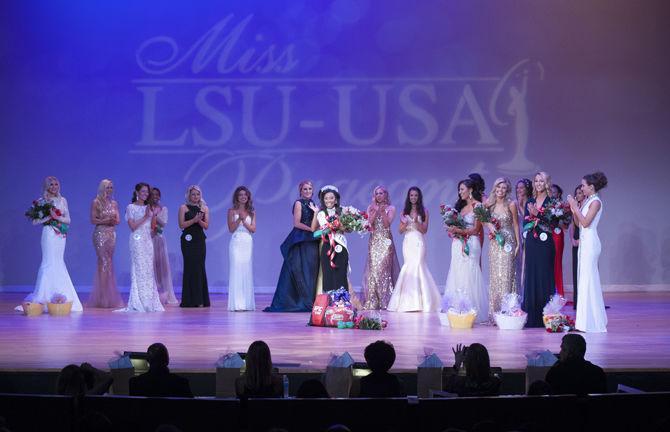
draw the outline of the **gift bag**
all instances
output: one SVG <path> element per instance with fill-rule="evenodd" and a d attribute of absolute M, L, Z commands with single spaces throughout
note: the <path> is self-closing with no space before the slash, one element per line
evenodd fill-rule
<path fill-rule="evenodd" d="M 135 370 L 128 355 L 117 358 L 108 362 L 113 381 L 110 391 L 111 394 L 120 395 L 129 395 L 129 379 L 135 376 Z"/>
<path fill-rule="evenodd" d="M 435 353 L 425 357 L 425 359 L 418 365 L 417 372 L 417 396 L 420 398 L 425 398 L 430 397 L 432 391 L 442 391 L 442 381 L 443 363 Z"/>
<path fill-rule="evenodd" d="M 326 372 L 325 386 L 331 398 L 349 398 L 353 380 L 353 374 L 352 367 L 354 362 L 349 353 L 346 352 L 340 356 L 333 356 L 330 361 L 327 367 Z"/>
<path fill-rule="evenodd" d="M 547 373 L 557 361 L 556 356 L 546 349 L 545 351 L 535 351 L 525 354 L 527 360 L 527 364 L 525 376 L 525 381 L 526 393 L 529 387 L 534 381 L 541 380 L 545 380 Z"/>
<path fill-rule="evenodd" d="M 236 398 L 235 380 L 241 375 L 241 369 L 244 365 L 244 362 L 238 353 L 228 353 L 223 356 L 217 361 L 216 368 L 216 398 Z"/>
<path fill-rule="evenodd" d="M 326 310 L 329 305 L 330 298 L 328 294 L 320 294 L 317 295 L 314 303 L 310 320 L 311 325 L 316 326 L 325 326 L 325 318 L 324 320 Z"/>
<path fill-rule="evenodd" d="M 338 327 L 338 323 L 341 322 L 345 323 L 353 321 L 355 313 L 352 307 L 350 306 L 333 305 L 327 307 L 325 313 L 325 326 L 332 327 Z"/>

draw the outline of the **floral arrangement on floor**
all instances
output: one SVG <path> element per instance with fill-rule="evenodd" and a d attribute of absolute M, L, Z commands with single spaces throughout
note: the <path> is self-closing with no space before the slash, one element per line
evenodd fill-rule
<path fill-rule="evenodd" d="M 574 321 L 568 316 L 562 313 L 561 310 L 566 304 L 566 300 L 558 294 L 554 294 L 550 299 L 543 309 L 543 321 L 546 331 L 552 333 L 569 331 L 574 330 Z"/>

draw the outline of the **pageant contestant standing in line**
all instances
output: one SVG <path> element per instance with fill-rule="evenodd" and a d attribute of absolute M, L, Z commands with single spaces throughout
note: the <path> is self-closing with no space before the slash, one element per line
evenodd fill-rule
<path fill-rule="evenodd" d="M 448 228 L 449 233 L 467 237 L 468 253 L 461 239 L 453 238 L 451 250 L 451 261 L 444 296 L 445 303 L 460 294 L 469 300 L 471 304 L 477 311 L 477 322 L 487 322 L 489 309 L 488 298 L 488 291 L 484 285 L 480 266 L 481 246 L 480 238 L 481 224 L 475 217 L 474 206 L 481 203 L 481 195 L 474 182 L 470 179 L 466 179 L 459 182 L 458 187 L 458 198 L 454 207 L 461 215 L 466 225 L 464 229 L 453 227 Z"/>
<path fill-rule="evenodd" d="M 486 206 L 490 210 L 492 217 L 496 218 L 500 225 L 499 230 L 491 223 L 486 224 L 492 234 L 501 234 L 504 242 L 501 246 L 496 239 L 490 240 L 488 249 L 489 263 L 489 320 L 493 323 L 493 314 L 501 310 L 501 302 L 505 294 L 517 292 L 515 269 L 517 256 L 519 252 L 520 238 L 518 216 L 518 210 L 515 202 L 510 199 L 512 186 L 510 180 L 506 178 L 498 178 L 494 183 L 493 188 L 486 202 Z"/>
<path fill-rule="evenodd" d="M 146 183 L 138 183 L 135 187 L 132 202 L 126 209 L 125 218 L 131 231 L 129 238 L 129 243 L 131 262 L 131 288 L 127 307 L 120 311 L 131 312 L 147 312 L 164 311 L 157 289 L 154 270 L 154 253 L 151 235 L 151 221 L 155 214 L 148 202 L 150 195 L 150 186 Z"/>
<path fill-rule="evenodd" d="M 206 236 L 204 232 L 209 226 L 209 210 L 202 196 L 202 192 L 199 186 L 193 184 L 187 188 L 186 203 L 181 205 L 179 209 L 179 226 L 183 231 L 181 237 L 181 248 L 183 256 L 183 274 L 181 307 L 209 307 L 210 303 L 205 265 L 206 255 Z"/>
<path fill-rule="evenodd" d="M 347 240 L 344 234 L 340 232 L 328 232 L 322 242 L 320 249 L 321 277 L 321 289 L 324 293 L 344 287 L 349 290 L 348 274 L 349 264 L 349 255 L 347 245 Z M 323 230 L 327 228 L 332 217 L 339 217 L 342 211 L 340 204 L 340 195 L 338 189 L 334 186 L 328 185 L 321 188 L 319 195 L 321 203 L 321 208 L 315 215 L 312 222 L 312 228 L 314 232 L 318 229 Z"/>
<path fill-rule="evenodd" d="M 405 235 L 402 247 L 404 262 L 387 308 L 389 311 L 406 312 L 420 311 L 425 312 L 439 312 L 441 301 L 440 295 L 433 277 L 428 268 L 426 261 L 426 245 L 424 236 L 428 229 L 429 219 L 428 210 L 424 208 L 421 191 L 418 187 L 414 186 L 408 190 L 403 211 L 400 218 L 400 233 Z"/>
<path fill-rule="evenodd" d="M 577 219 L 573 217 L 573 221 L 570 225 L 570 236 L 572 247 L 572 263 L 573 285 L 573 309 L 576 309 L 577 305 L 578 289 L 578 255 L 580 231 Z M 581 209 L 584 198 L 584 194 L 582 190 L 581 184 L 574 189 L 574 198 L 577 203 L 577 206 Z"/>
<path fill-rule="evenodd" d="M 281 253 L 284 259 L 271 306 L 265 308 L 264 312 L 309 312 L 312 308 L 316 291 L 316 284 L 319 268 L 319 239 L 313 237 L 312 221 L 315 213 L 318 209 L 312 200 L 313 192 L 313 183 L 309 180 L 304 180 L 298 185 L 298 189 L 300 198 L 293 203 L 293 228 L 280 247 Z"/>
<path fill-rule="evenodd" d="M 523 229 L 525 222 L 524 217 L 527 200 L 532 196 L 533 190 L 532 181 L 527 178 L 523 178 L 518 180 L 515 187 L 516 197 L 516 201 L 518 212 L 519 227 L 518 228 L 520 234 L 523 233 Z M 524 272 L 525 250 L 525 239 L 521 234 L 520 238 L 521 242 L 520 249 L 520 253 L 517 257 L 516 262 L 516 273 L 517 287 L 519 294 L 523 299 L 524 295 Z"/>
<path fill-rule="evenodd" d="M 43 186 L 42 199 L 54 205 L 49 214 L 40 219 L 32 220 L 33 225 L 43 225 L 41 239 L 42 260 L 38 273 L 34 292 L 26 298 L 27 301 L 43 303 L 45 311 L 54 294 L 63 294 L 67 300 L 72 302 L 72 311 L 82 311 L 83 308 L 71 280 L 64 261 L 67 228 L 59 230 L 60 226 L 66 227 L 71 223 L 67 200 L 60 193 L 60 183 L 56 177 L 50 176 L 45 178 Z M 15 309 L 23 312 L 23 307 L 19 305 Z M 53 222 L 47 226 L 43 224 Z"/>
<path fill-rule="evenodd" d="M 105 179 L 99 183 L 97 196 L 92 202 L 90 212 L 91 223 L 95 226 L 93 234 L 93 244 L 97 257 L 97 267 L 92 291 L 87 303 L 87 307 L 100 308 L 118 308 L 123 306 L 123 300 L 118 290 L 114 272 L 113 261 L 116 239 L 115 227 L 120 223 L 120 216 L 117 202 L 113 199 L 114 186 L 111 180 Z"/>
<path fill-rule="evenodd" d="M 386 309 L 399 274 L 400 268 L 391 231 L 391 225 L 395 216 L 396 209 L 391 205 L 387 189 L 382 186 L 377 186 L 373 191 L 373 202 L 369 205 L 367 210 L 371 231 L 368 246 L 368 254 L 362 284 L 362 288 L 365 300 L 364 309 Z"/>
<path fill-rule="evenodd" d="M 154 186 L 151 191 L 151 205 L 154 215 L 151 226 L 152 230 L 152 240 L 154 248 L 154 268 L 158 291 L 163 304 L 175 305 L 180 302 L 175 297 L 172 279 L 166 240 L 163 233 L 168 221 L 168 208 L 161 203 L 161 191 Z"/>
<path fill-rule="evenodd" d="M 585 198 L 583 205 L 580 209 L 575 199 L 570 196 L 568 200 L 574 216 L 578 221 L 580 228 L 580 236 L 578 270 L 578 280 L 579 290 L 575 326 L 577 330 L 585 332 L 606 332 L 608 322 L 603 297 L 598 266 L 598 262 L 601 250 L 601 244 L 597 229 L 602 213 L 602 201 L 597 193 L 607 185 L 607 177 L 601 172 L 585 175 L 582 180 L 582 188 Z"/>
<path fill-rule="evenodd" d="M 253 205 L 251 192 L 244 186 L 240 186 L 235 189 L 232 199 L 233 207 L 228 210 L 227 221 L 229 230 L 232 234 L 229 244 L 229 270 L 228 311 L 254 311 L 255 307 L 252 260 L 253 256 L 253 240 L 252 235 L 256 229 L 256 214 Z"/>
<path fill-rule="evenodd" d="M 554 269 L 555 250 L 552 233 L 542 230 L 540 223 L 534 230 L 524 232 L 526 248 L 524 270 L 524 292 L 523 309 L 528 315 L 527 327 L 544 327 L 543 320 L 543 308 L 555 292 Z M 528 200 L 525 211 L 525 218 L 538 216 L 540 209 L 550 204 L 549 192 L 551 188 L 551 178 L 546 172 L 538 172 L 534 177 L 533 182 L 534 188 L 533 197 Z"/>
<path fill-rule="evenodd" d="M 565 225 L 560 224 L 554 228 L 552 234 L 554 242 L 555 251 L 554 266 L 554 270 L 556 291 L 561 297 L 565 297 L 564 293 L 563 278 L 563 257 L 565 237 L 564 232 Z M 554 200 L 561 202 L 563 199 L 563 189 L 558 185 L 552 184 L 550 192 L 550 197 Z"/>

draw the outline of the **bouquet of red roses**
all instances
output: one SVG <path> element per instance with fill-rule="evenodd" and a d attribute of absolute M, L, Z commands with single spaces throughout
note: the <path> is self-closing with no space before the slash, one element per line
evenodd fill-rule
<path fill-rule="evenodd" d="M 524 218 L 526 222 L 523 228 L 525 237 L 530 230 L 535 238 L 539 237 L 544 241 L 546 237 L 542 238 L 542 234 L 548 233 L 559 227 L 561 223 L 568 224 L 571 222 L 571 213 L 569 204 L 553 199 L 549 199 L 548 205 L 539 209 L 537 215 L 529 215 Z"/>
<path fill-rule="evenodd" d="M 496 218 L 492 216 L 490 209 L 480 203 L 475 205 L 473 209 L 474 214 L 476 219 L 482 223 L 489 223 L 494 226 L 495 232 L 489 232 L 489 240 L 495 240 L 501 247 L 504 246 L 505 240 L 504 236 L 498 232 L 501 227 L 500 223 Z"/>
<path fill-rule="evenodd" d="M 449 206 L 442 204 L 440 207 L 440 212 L 445 228 L 454 227 L 461 229 L 467 229 L 467 226 L 463 218 L 457 210 Z M 470 235 L 456 234 L 449 233 L 449 237 L 462 241 L 462 250 L 465 255 L 469 255 L 469 246 L 467 242 Z"/>
<path fill-rule="evenodd" d="M 43 198 L 39 198 L 33 202 L 29 209 L 24 213 L 26 217 L 32 221 L 44 219 L 46 217 L 50 218 L 43 223 L 43 225 L 51 226 L 56 232 L 56 233 L 64 236 L 68 233 L 69 226 L 62 222 L 56 220 L 50 217 L 51 211 L 53 210 L 57 216 L 61 216 L 62 212 L 49 201 Z"/>

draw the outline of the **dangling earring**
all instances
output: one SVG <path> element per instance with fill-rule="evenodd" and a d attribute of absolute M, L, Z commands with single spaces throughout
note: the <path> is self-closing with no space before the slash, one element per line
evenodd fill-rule
<path fill-rule="evenodd" d="M 472 201 L 473 197 L 472 193 L 471 192 L 469 195 L 469 199 L 471 199 Z"/>

